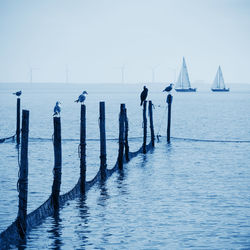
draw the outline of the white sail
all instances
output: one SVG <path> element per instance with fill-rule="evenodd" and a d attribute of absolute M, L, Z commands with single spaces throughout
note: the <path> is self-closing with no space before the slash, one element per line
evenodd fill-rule
<path fill-rule="evenodd" d="M 216 74 L 214 81 L 212 85 L 212 89 L 225 89 L 225 85 L 224 80 L 220 66 L 219 67 Z"/>
<path fill-rule="evenodd" d="M 177 81 L 176 84 L 175 88 L 178 89 L 187 89 L 191 88 L 191 87 L 188 74 L 187 68 L 184 56 L 183 58 L 183 62 L 181 70 Z"/>

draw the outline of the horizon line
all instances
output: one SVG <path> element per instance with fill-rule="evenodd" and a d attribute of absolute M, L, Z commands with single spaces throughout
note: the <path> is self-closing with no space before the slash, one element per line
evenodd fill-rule
<path fill-rule="evenodd" d="M 155 82 L 147 81 L 129 82 L 123 82 L 125 83 L 119 82 L 66 82 L 31 82 L 33 83 L 29 82 L 15 81 L 13 82 L 0 82 L 0 84 L 28 84 L 32 85 L 39 84 L 63 84 L 67 85 L 74 84 L 168 84 L 172 82 L 173 81 L 161 81 Z M 209 82 L 201 81 L 203 82 L 197 81 L 193 81 L 192 84 L 203 85 L 211 85 L 211 83 Z M 225 84 L 250 84 L 250 82 L 228 82 Z"/>

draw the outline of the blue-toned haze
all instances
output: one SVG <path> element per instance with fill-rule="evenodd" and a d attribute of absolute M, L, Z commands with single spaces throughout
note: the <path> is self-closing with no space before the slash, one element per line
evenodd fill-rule
<path fill-rule="evenodd" d="M 0 0 L 0 82 L 29 82 L 32 68 L 32 82 L 63 82 L 67 81 L 82 83 L 105 82 L 121 82 L 121 69 L 124 65 L 124 81 L 128 82 L 157 81 L 173 81 L 180 68 L 182 57 L 185 56 L 190 76 L 191 83 L 200 80 L 209 83 L 213 81 L 218 65 L 221 65 L 224 76 L 226 82 L 243 83 L 250 83 L 249 66 L 250 51 L 249 47 L 250 41 L 250 2 L 246 0 L 215 0 L 205 1 L 191 0 L 187 1 L 181 0 L 174 1 L 164 0 L 76 0 L 72 1 L 60 0 L 48 1 L 50 0 L 37 1 L 27 0 L 19 1 Z M 154 67 L 155 76 L 151 74 Z"/>

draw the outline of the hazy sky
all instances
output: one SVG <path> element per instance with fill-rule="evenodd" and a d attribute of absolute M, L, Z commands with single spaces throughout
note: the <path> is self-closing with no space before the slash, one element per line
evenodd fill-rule
<path fill-rule="evenodd" d="M 175 73 L 179 74 L 183 55 L 185 57 L 191 82 L 201 80 L 209 83 L 213 81 L 218 65 L 221 65 L 224 76 L 226 82 L 250 82 L 250 13 L 250 0 L 0 0 L 0 82 L 25 82 L 30 81 L 30 69 L 33 68 L 33 82 L 66 82 L 66 67 L 69 71 L 69 81 L 86 83 L 99 82 L 121 82 L 121 68 L 124 64 L 124 77 L 126 82 L 133 82 L 152 81 L 152 68 L 155 68 L 155 81 L 173 81 Z"/>

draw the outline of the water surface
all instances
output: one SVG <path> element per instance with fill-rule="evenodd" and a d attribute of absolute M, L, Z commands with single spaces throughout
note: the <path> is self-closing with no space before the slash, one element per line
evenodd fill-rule
<path fill-rule="evenodd" d="M 27 248 L 98 249 L 112 248 L 117 249 L 181 249 L 186 248 L 203 249 L 246 249 L 250 247 L 250 186 L 249 182 L 250 172 L 250 143 L 207 142 L 172 139 L 171 144 L 167 144 L 163 137 L 154 150 L 146 155 L 140 155 L 125 166 L 124 171 L 113 175 L 107 182 L 93 187 L 84 197 L 68 202 L 57 216 L 47 218 L 43 224 L 31 231 L 27 241 Z M 23 84 L 22 107 L 30 110 L 29 175 L 28 213 L 32 211 L 48 198 L 51 193 L 53 161 L 53 145 L 50 139 L 53 133 L 52 111 L 56 100 L 62 101 L 62 138 L 79 138 L 80 106 L 73 102 L 85 88 L 89 93 L 86 103 L 87 109 L 87 139 L 98 139 L 99 135 L 98 119 L 99 101 L 106 101 L 106 120 L 107 138 L 118 138 L 118 116 L 120 103 L 126 103 L 129 120 L 129 138 L 142 136 L 141 109 L 138 96 L 142 88 L 142 85 L 47 85 L 33 85 Z M 250 87 L 244 86 L 238 90 L 233 90 L 229 93 L 213 93 L 206 90 L 195 93 L 173 93 L 172 122 L 172 133 L 173 137 L 224 140 L 250 140 L 250 121 L 247 107 L 250 107 Z M 18 199 L 16 184 L 18 176 L 18 150 L 13 143 L 0 144 L 0 231 L 2 231 L 16 218 Z M 0 138 L 14 134 L 15 128 L 15 112 L 16 98 L 9 94 L 22 87 L 3 83 L 0 87 L 0 115 L 5 118 L 0 120 Z M 62 193 L 69 191 L 77 182 L 79 175 L 78 141 L 63 141 Z M 149 97 L 154 103 L 154 120 L 156 134 L 166 135 L 166 103 L 162 85 L 149 85 Z M 93 179 L 99 167 L 99 141 L 87 141 L 87 180 Z M 107 141 L 108 167 L 112 168 L 117 158 L 118 146 L 117 141 Z M 130 139 L 130 147 L 133 152 L 141 146 L 142 139 Z"/>

